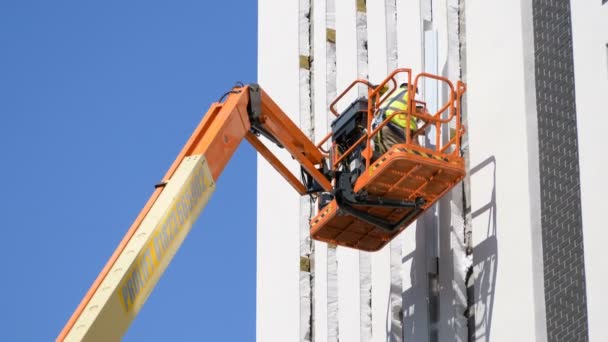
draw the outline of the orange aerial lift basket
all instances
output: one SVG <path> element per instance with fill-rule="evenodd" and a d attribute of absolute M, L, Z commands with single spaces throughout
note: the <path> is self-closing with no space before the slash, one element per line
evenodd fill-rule
<path fill-rule="evenodd" d="M 455 88 L 447 79 L 422 73 L 412 80 L 411 69 L 396 69 L 377 87 L 364 80 L 354 81 L 329 107 L 335 117 L 330 133 L 318 145 L 311 141 L 258 84 L 236 86 L 211 107 L 177 157 L 69 320 L 58 337 L 58 341 L 86 340 L 107 341 L 119 340 L 135 317 L 215 189 L 215 184 L 241 142 L 246 139 L 301 195 L 311 195 L 317 199 L 319 212 L 311 221 L 311 235 L 314 239 L 366 251 L 379 250 L 458 183 L 465 174 L 459 143 L 464 130 L 460 121 L 460 101 L 466 87 L 459 81 Z M 449 100 L 435 113 L 428 113 L 425 103 L 410 95 L 405 111 L 384 111 L 396 90 L 403 94 L 398 84 L 397 79 L 408 81 L 408 94 L 415 94 L 420 80 L 442 83 Z M 380 152 L 373 142 L 396 114 L 402 119 L 419 121 L 415 128 L 406 125 L 403 132 L 404 141 Z M 301 166 L 301 180 L 265 145 L 261 137 L 286 150 Z M 340 114 L 336 110 L 337 103 L 356 86 L 367 87 L 367 97 L 356 100 Z"/>
<path fill-rule="evenodd" d="M 448 79 L 434 75 L 421 73 L 412 80 L 411 69 L 396 69 L 380 85 L 374 86 L 365 80 L 356 80 L 339 95 L 330 106 L 330 111 L 337 117 L 332 124 L 332 131 L 316 146 L 328 155 L 330 172 L 333 176 L 333 192 L 318 194 L 319 213 L 310 221 L 310 232 L 313 239 L 366 251 L 375 251 L 380 249 L 408 226 L 464 178 L 465 170 L 460 144 L 465 130 L 461 123 L 461 98 L 466 89 L 464 83 L 458 81 L 455 87 Z M 409 96 L 407 109 L 393 112 L 386 118 L 382 110 L 393 93 L 399 91 L 398 80 L 407 80 L 408 94 L 415 94 L 421 80 L 436 82 L 447 91 L 447 102 L 434 113 L 429 113 L 425 102 Z M 404 143 L 392 145 L 384 154 L 378 153 L 376 137 L 395 115 L 405 115 L 408 120 L 417 120 L 417 129 L 412 129 L 408 124 L 404 129 Z M 357 100 L 341 113 L 336 112 L 336 104 L 355 86 L 367 86 L 368 97 Z"/>

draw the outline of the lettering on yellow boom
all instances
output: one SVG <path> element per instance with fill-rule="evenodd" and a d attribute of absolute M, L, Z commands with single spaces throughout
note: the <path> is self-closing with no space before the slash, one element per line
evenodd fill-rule
<path fill-rule="evenodd" d="M 176 197 L 176 199 L 172 204 L 153 231 L 152 237 L 148 240 L 132 266 L 119 286 L 119 295 L 125 313 L 131 311 L 142 297 L 149 280 L 158 269 L 163 259 L 172 248 L 176 238 L 181 231 L 188 228 L 192 223 L 193 214 L 197 215 L 200 210 L 201 202 L 211 187 L 212 182 L 209 175 L 205 173 L 206 162 L 198 165 Z"/>

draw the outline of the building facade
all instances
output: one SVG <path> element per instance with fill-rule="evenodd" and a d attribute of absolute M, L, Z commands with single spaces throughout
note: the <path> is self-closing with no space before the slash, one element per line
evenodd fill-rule
<path fill-rule="evenodd" d="M 604 308 L 608 306 L 608 273 L 601 250 L 608 242 L 603 223 L 608 187 L 601 177 L 608 164 L 601 133 L 608 124 L 608 110 L 601 102 L 608 94 L 608 5 L 603 1 L 534 0 L 522 1 L 405 0 L 259 0 L 258 82 L 312 139 L 321 140 L 329 128 L 328 104 L 356 78 L 365 78 L 376 84 L 398 66 L 436 74 L 468 83 L 462 113 L 467 132 L 462 145 L 467 161 L 468 177 L 424 216 L 381 251 L 370 254 L 310 240 L 307 221 L 315 214 L 315 206 L 307 197 L 299 198 L 261 157 L 258 163 L 257 341 L 608 341 L 608 328 L 603 326 Z M 446 90 L 427 81 L 421 92 L 430 109 L 445 103 Z M 345 103 L 363 94 L 353 91 Z M 292 172 L 299 173 L 299 165 L 291 163 Z M 281 155 L 288 164 L 291 156 Z"/>

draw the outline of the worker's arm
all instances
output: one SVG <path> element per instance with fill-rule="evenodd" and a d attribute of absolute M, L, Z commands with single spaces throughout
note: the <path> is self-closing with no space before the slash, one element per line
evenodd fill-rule
<path fill-rule="evenodd" d="M 324 162 L 324 155 L 257 85 L 234 88 L 228 95 L 225 102 L 213 104 L 159 184 L 138 216 L 59 335 L 56 341 L 113 341 L 120 340 L 139 311 L 183 241 L 215 189 L 217 179 L 241 142 L 246 138 L 301 195 L 309 190 L 305 184 L 291 173 L 264 145 L 257 137 L 263 135 L 284 148 L 301 164 L 303 169 L 326 191 L 331 190 L 331 184 L 319 170 Z"/>

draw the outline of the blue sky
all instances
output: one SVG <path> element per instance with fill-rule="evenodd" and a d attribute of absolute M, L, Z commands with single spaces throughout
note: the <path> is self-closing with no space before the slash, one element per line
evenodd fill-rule
<path fill-rule="evenodd" d="M 47 341 L 55 338 L 153 190 L 211 103 L 238 81 L 256 81 L 257 7 L 256 1 L 86 1 L 0 0 L 0 147 L 1 213 L 0 341 Z M 256 166 L 254 149 L 243 144 L 219 181 L 217 191 L 125 337 L 125 341 L 207 340 L 212 341 L 253 341 L 255 337 L 255 274 Z"/>

